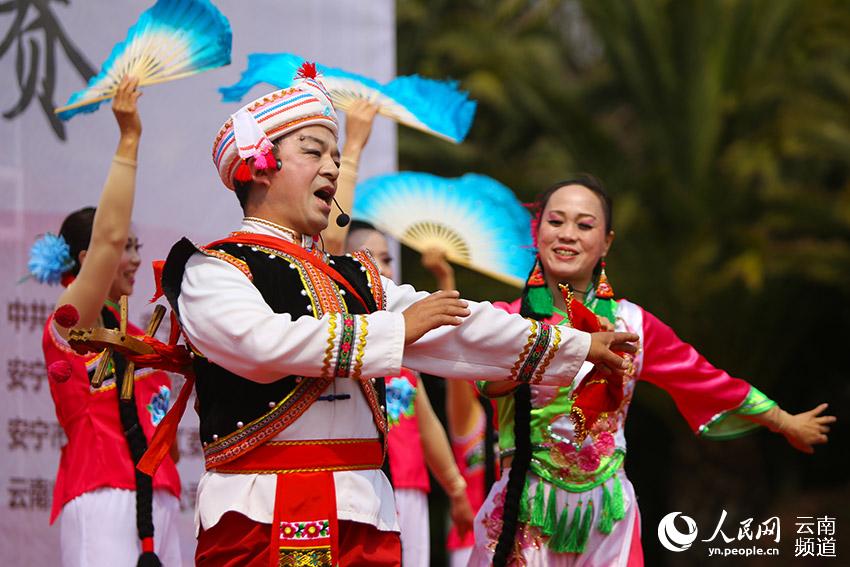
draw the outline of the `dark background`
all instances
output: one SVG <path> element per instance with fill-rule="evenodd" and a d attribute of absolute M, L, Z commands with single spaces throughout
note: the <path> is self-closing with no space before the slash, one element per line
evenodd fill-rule
<path fill-rule="evenodd" d="M 648 384 L 639 384 L 626 427 L 630 451 L 626 467 L 640 500 L 646 565 L 838 565 L 846 563 L 850 482 L 844 464 L 849 449 L 843 419 L 850 397 L 847 371 L 850 275 L 850 3 L 837 0 L 664 1 L 398 0 L 398 73 L 457 79 L 480 106 L 466 142 L 456 146 L 405 128 L 399 128 L 400 168 L 453 177 L 472 171 L 487 174 L 508 185 L 526 202 L 551 183 L 587 171 L 603 178 L 615 200 L 615 243 L 608 261 L 608 274 L 617 296 L 630 298 L 665 321 L 716 365 L 753 383 L 793 414 L 827 400 L 838 419 L 828 444 L 809 457 L 795 451 L 781 438 L 764 431 L 733 441 L 717 442 L 695 439 L 666 393 Z M 662 549 L 655 534 L 660 517 L 677 510 L 696 519 L 702 540 L 712 533 L 724 508 L 728 514 L 723 530 L 734 537 L 739 523 L 752 516 L 754 524 L 779 515 L 782 528 L 779 557 L 708 559 L 705 542 L 680 555 Z M 837 560 L 794 558 L 797 516 L 836 517 Z M 458 270 L 458 288 L 470 299 L 514 299 L 519 291 L 464 270 Z M 442 523 L 445 500 L 436 488 L 433 495 L 432 564 L 443 565 Z M 403 250 L 404 279 L 427 290 L 435 287 L 413 251 Z M 428 381 L 430 398 L 441 413 L 444 388 L 440 381 Z"/>

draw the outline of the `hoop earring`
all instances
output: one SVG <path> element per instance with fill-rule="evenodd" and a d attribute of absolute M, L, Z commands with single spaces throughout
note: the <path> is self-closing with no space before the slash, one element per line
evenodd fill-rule
<path fill-rule="evenodd" d="M 601 270 L 595 292 L 596 297 L 602 299 L 614 299 L 614 294 L 613 289 L 608 280 L 605 269 L 606 265 L 604 257 L 601 262 Z"/>

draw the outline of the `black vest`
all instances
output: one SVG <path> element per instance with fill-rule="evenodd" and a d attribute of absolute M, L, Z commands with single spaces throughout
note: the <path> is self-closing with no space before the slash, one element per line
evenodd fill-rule
<path fill-rule="evenodd" d="M 202 356 L 195 355 L 194 366 L 200 423 L 200 435 L 202 443 L 213 442 L 213 435 L 224 438 L 238 429 L 237 423 L 248 424 L 269 412 L 270 406 L 278 403 L 293 390 L 299 377 L 290 375 L 268 384 L 262 384 L 241 377 L 211 362 Z M 247 264 L 255 286 L 274 313 L 289 313 L 294 321 L 303 316 L 313 316 L 309 309 L 310 300 L 297 269 L 293 269 L 287 260 L 244 244 L 225 243 L 211 248 L 225 253 Z M 368 310 L 349 293 L 343 297 L 350 314 L 364 314 L 378 309 L 361 264 L 350 256 L 328 256 L 333 262 L 332 267 L 348 281 L 365 302 Z M 163 270 L 162 285 L 164 293 L 175 312 L 179 314 L 177 303 L 186 263 L 199 249 L 184 237 L 172 247 Z M 374 381 L 381 405 L 386 406 L 384 380 Z"/>

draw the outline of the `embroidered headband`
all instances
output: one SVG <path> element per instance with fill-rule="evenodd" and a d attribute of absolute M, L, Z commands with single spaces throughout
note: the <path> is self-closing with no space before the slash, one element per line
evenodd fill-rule
<path fill-rule="evenodd" d="M 311 125 L 324 125 L 338 137 L 338 120 L 328 92 L 320 81 L 314 63 L 303 63 L 290 87 L 272 92 L 244 106 L 227 120 L 217 134 L 213 147 L 212 158 L 224 185 L 230 190 L 234 190 L 234 180 L 245 181 L 251 180 L 247 161 L 253 158 L 255 167 L 262 169 L 274 167 L 275 159 L 271 152 L 275 140 L 294 130 Z"/>

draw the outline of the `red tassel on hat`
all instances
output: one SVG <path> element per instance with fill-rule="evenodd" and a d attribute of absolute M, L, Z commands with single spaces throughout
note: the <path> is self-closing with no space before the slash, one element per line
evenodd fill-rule
<path fill-rule="evenodd" d="M 235 180 L 241 183 L 246 183 L 251 182 L 253 178 L 250 168 L 245 160 L 241 160 L 240 164 L 237 168 L 234 175 Z"/>
<path fill-rule="evenodd" d="M 295 77 L 297 79 L 314 79 L 317 77 L 317 73 L 316 64 L 313 62 L 309 62 L 305 61 L 299 69 Z"/>

